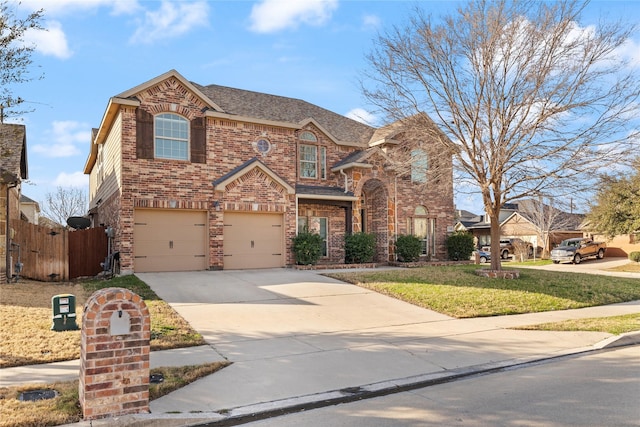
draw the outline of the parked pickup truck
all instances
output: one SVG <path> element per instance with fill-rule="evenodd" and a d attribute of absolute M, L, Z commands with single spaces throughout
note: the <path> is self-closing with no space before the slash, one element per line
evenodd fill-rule
<path fill-rule="evenodd" d="M 575 264 L 579 264 L 584 258 L 591 257 L 596 257 L 598 260 L 604 258 L 606 247 L 606 243 L 594 242 L 588 238 L 573 238 L 562 241 L 560 245 L 551 251 L 551 258 L 554 263 L 565 262 L 572 262 Z"/>

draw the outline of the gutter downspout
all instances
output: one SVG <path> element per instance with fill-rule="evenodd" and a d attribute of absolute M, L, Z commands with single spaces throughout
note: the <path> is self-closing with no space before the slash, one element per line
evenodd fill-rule
<path fill-rule="evenodd" d="M 344 193 L 348 193 L 348 177 L 346 173 L 345 174 L 344 169 L 341 168 L 340 170 L 340 174 L 344 176 L 344 186 L 345 188 Z"/>

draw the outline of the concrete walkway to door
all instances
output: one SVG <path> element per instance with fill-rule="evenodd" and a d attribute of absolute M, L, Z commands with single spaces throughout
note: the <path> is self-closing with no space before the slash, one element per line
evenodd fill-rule
<path fill-rule="evenodd" d="M 314 272 L 288 269 L 183 272 L 179 273 L 146 273 L 137 275 L 175 309 L 203 336 L 211 348 L 212 358 L 221 356 L 234 363 L 223 370 L 151 402 L 151 417 L 174 416 L 205 418 L 213 420 L 240 416 L 321 399 L 365 387 L 391 387 L 435 377 L 451 375 L 582 351 L 605 345 L 613 338 L 607 333 L 520 331 L 505 328 L 513 326 L 582 317 L 603 316 L 639 312 L 640 302 L 575 310 L 475 319 L 455 319 L 396 300 L 356 286 L 337 281 Z"/>

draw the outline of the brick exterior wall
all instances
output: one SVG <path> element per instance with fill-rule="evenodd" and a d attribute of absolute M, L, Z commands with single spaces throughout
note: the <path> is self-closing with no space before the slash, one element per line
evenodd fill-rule
<path fill-rule="evenodd" d="M 89 420 L 138 413 L 149 413 L 149 388 L 150 316 L 145 303 L 139 296 L 126 289 L 116 288 L 106 288 L 98 291 L 89 298 L 84 306 L 81 336 L 81 346 L 79 398 L 84 418 Z"/>
<path fill-rule="evenodd" d="M 222 269 L 224 252 L 223 231 L 225 211 L 254 211 L 256 203 L 259 211 L 284 213 L 286 254 L 286 264 L 291 266 L 294 262 L 290 240 L 296 233 L 296 196 L 283 191 L 281 186 L 264 173 L 252 172 L 240 175 L 236 181 L 228 184 L 224 191 L 215 191 L 213 182 L 256 156 L 269 169 L 290 186 L 309 185 L 344 188 L 344 176 L 329 169 L 351 152 L 368 148 L 337 145 L 311 122 L 300 130 L 258 123 L 250 123 L 210 117 L 206 117 L 206 163 L 171 160 L 138 158 L 136 153 L 136 107 L 120 106 L 120 115 L 122 122 L 121 154 L 122 172 L 121 193 L 113 195 L 97 207 L 99 222 L 116 228 L 115 250 L 120 251 L 121 273 L 134 271 L 134 256 L 133 237 L 135 208 L 143 206 L 207 210 L 209 219 L 209 269 Z M 366 223 L 374 228 L 366 231 L 375 232 L 380 245 L 377 255 L 377 261 L 393 260 L 393 241 L 396 233 L 408 233 L 406 224 L 418 203 L 428 207 L 430 217 L 436 218 L 437 259 L 445 257 L 444 242 L 447 227 L 454 224 L 453 193 L 451 181 L 419 188 L 389 172 L 384 156 L 373 156 L 367 161 L 374 164 L 373 169 L 347 169 L 349 191 L 353 191 L 359 200 L 353 203 L 352 215 L 353 231 L 359 231 L 361 223 L 360 213 L 363 208 L 371 217 Z M 207 106 L 172 77 L 136 95 L 142 109 L 152 114 L 174 112 L 190 120 L 205 116 Z M 326 262 L 342 262 L 344 258 L 343 239 L 346 227 L 344 208 L 300 204 L 298 214 L 306 217 L 315 210 L 329 217 L 330 249 Z M 327 174 L 325 178 L 299 178 L 298 148 L 301 144 L 327 148 Z M 267 138 L 272 149 L 264 155 L 257 151 L 255 141 Z M 305 129 L 317 136 L 317 142 L 302 141 L 297 137 Z M 445 163 L 452 160 L 443 156 Z"/>

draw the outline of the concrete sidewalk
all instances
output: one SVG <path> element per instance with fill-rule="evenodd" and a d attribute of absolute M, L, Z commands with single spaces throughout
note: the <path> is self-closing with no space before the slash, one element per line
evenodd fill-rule
<path fill-rule="evenodd" d="M 585 309 L 474 319 L 455 319 L 308 271 L 275 269 L 270 270 L 140 274 L 141 278 L 204 336 L 208 346 L 152 353 L 151 366 L 187 365 L 225 359 L 234 362 L 231 366 L 152 402 L 151 413 L 101 421 L 93 421 L 92 425 L 189 425 L 225 421 L 263 412 L 276 411 L 344 398 L 354 394 L 424 384 L 430 381 L 603 347 L 621 339 L 623 344 L 640 343 L 640 333 L 618 338 L 605 333 L 525 331 L 506 329 L 512 327 L 575 318 L 607 316 L 640 312 L 640 301 Z M 0 386 L 20 382 L 45 382 L 77 376 L 77 361 L 59 364 L 3 369 Z"/>

